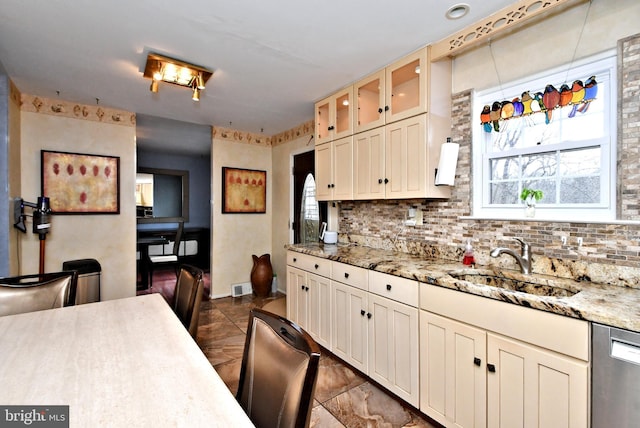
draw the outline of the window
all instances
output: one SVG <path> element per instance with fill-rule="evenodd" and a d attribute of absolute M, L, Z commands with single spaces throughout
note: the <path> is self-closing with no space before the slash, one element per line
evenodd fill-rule
<path fill-rule="evenodd" d="M 473 109 L 473 159 L 474 173 L 474 217 L 524 218 L 523 203 L 519 198 L 522 188 L 542 189 L 544 195 L 537 205 L 536 219 L 563 220 L 587 216 L 593 220 L 610 220 L 615 218 L 615 203 L 616 81 L 616 59 L 611 53 L 577 63 L 569 69 L 568 65 L 532 78 L 484 91 L 476 94 Z M 538 99 L 542 102 L 542 96 L 549 83 L 559 90 L 564 82 L 570 87 L 578 79 L 585 86 L 591 75 L 597 83 L 597 95 L 593 101 L 554 109 L 546 112 L 539 108 Z M 516 98 L 529 105 L 533 114 L 482 124 L 478 120 L 485 105 L 492 106 L 496 101 L 509 100 L 515 105 Z M 527 101 L 529 94 L 533 100 Z"/>

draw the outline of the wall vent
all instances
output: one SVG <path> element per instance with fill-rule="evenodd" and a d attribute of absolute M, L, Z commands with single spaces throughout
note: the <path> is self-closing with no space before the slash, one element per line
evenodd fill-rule
<path fill-rule="evenodd" d="M 232 284 L 231 288 L 232 290 L 232 297 L 237 297 L 249 294 L 253 293 L 252 292 L 252 288 L 251 283 L 247 282 L 247 283 Z"/>

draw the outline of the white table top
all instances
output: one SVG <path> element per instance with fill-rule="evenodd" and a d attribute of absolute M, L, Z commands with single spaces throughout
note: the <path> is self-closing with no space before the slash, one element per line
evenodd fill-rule
<path fill-rule="evenodd" d="M 252 427 L 251 422 L 197 345 L 159 293 L 143 296 L 10 316 L 0 317 L 0 405 L 70 405 L 70 427 Z"/>

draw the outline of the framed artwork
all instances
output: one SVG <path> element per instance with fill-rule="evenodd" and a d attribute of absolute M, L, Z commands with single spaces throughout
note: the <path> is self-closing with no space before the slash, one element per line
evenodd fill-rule
<path fill-rule="evenodd" d="M 41 150 L 41 185 L 42 195 L 49 197 L 52 212 L 56 214 L 119 214 L 120 208 L 119 188 L 120 184 L 119 157 L 51 151 Z"/>
<path fill-rule="evenodd" d="M 222 167 L 222 213 L 234 213 L 247 214 L 266 213 L 266 171 L 242 169 L 236 168 Z"/>

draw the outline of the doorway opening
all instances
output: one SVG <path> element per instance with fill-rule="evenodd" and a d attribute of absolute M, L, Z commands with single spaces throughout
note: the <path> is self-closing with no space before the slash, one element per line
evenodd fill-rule
<path fill-rule="evenodd" d="M 294 234 L 294 244 L 317 242 L 319 241 L 319 234 L 321 223 L 327 221 L 327 203 L 322 201 L 318 202 L 315 197 L 316 193 L 316 183 L 314 175 L 315 169 L 315 155 L 314 151 L 310 151 L 298 155 L 294 155 L 293 176 L 294 207 L 292 227 Z"/>

